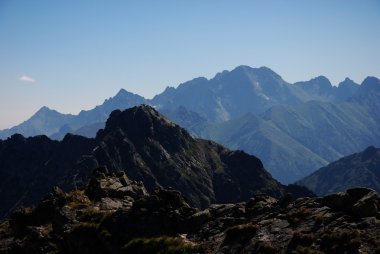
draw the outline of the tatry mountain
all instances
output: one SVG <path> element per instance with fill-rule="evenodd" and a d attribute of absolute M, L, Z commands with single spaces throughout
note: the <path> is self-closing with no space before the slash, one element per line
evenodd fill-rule
<path fill-rule="evenodd" d="M 174 122 L 185 128 L 195 136 L 214 140 L 230 148 L 243 150 L 262 159 L 265 167 L 274 177 L 284 183 L 291 183 L 308 175 L 317 169 L 339 158 L 362 150 L 371 145 L 380 146 L 380 135 L 378 128 L 380 121 L 380 106 L 379 79 L 372 77 L 366 78 L 360 86 L 347 78 L 337 86 L 333 86 L 327 78 L 322 76 L 307 81 L 289 84 L 267 67 L 255 68 L 240 66 L 233 70 L 220 72 L 213 79 L 199 78 L 181 84 L 176 88 L 169 87 L 162 93 L 149 100 L 121 89 L 118 94 L 91 110 L 83 111 L 78 115 L 64 115 L 54 111 L 54 117 L 42 116 L 38 112 L 30 119 L 18 126 L 0 132 L 0 137 L 5 138 L 16 132 L 26 136 L 44 134 L 53 139 L 62 139 L 67 132 L 94 138 L 97 130 L 103 127 L 109 113 L 115 109 L 124 109 L 143 103 L 151 105 Z"/>
<path fill-rule="evenodd" d="M 342 100 L 341 98 L 349 98 L 354 95 L 359 86 L 352 81 L 347 79 L 334 88 L 324 76 L 304 82 L 300 82 L 293 85 L 286 82 L 277 74 L 267 67 L 253 68 L 246 66 L 240 66 L 231 71 L 223 71 L 210 80 L 203 78 L 197 78 L 181 84 L 177 88 L 169 87 L 160 94 L 155 96 L 151 101 L 140 96 L 121 89 L 115 96 L 104 101 L 104 103 L 90 110 L 82 111 L 77 115 L 66 115 L 54 116 L 52 120 L 40 115 L 40 111 L 49 111 L 49 114 L 59 113 L 44 107 L 31 118 L 23 123 L 7 130 L 0 131 L 0 138 L 6 138 L 13 134 L 18 133 L 25 136 L 42 135 L 50 136 L 60 132 L 60 128 L 66 129 L 70 128 L 74 132 L 81 127 L 105 121 L 110 113 L 116 109 L 124 109 L 144 103 L 154 106 L 159 110 L 175 110 L 179 107 L 184 107 L 188 110 L 195 112 L 205 119 L 212 122 L 219 122 L 240 117 L 248 113 L 262 113 L 274 105 L 293 105 L 312 100 L 318 100 L 334 102 Z M 58 136 L 62 139 L 64 131 Z"/>
<path fill-rule="evenodd" d="M 62 139 L 66 133 L 81 133 L 81 129 L 93 125 L 97 127 L 101 126 L 106 120 L 111 112 L 116 109 L 120 109 L 122 110 L 144 103 L 145 99 L 138 95 L 128 92 L 122 88 L 114 97 L 105 100 L 103 104 L 91 110 L 83 110 L 77 115 L 63 114 L 44 106 L 29 119 L 21 124 L 11 128 L 0 131 L 0 138 L 3 139 L 17 133 L 27 137 L 31 136 L 42 135 L 51 136 L 55 139 Z M 94 134 L 90 130 L 89 133 Z"/>
<path fill-rule="evenodd" d="M 319 195 L 324 195 L 337 192 L 344 191 L 350 188 L 358 186 L 368 187 L 377 191 L 380 191 L 380 149 L 370 146 L 363 151 L 342 158 L 326 166 L 321 168 L 309 176 L 308 176 L 300 181 L 298 183 L 306 186 Z"/>
<path fill-rule="evenodd" d="M 98 132 L 96 138 L 88 138 L 67 134 L 62 141 L 51 140 L 45 136 L 39 136 L 26 138 L 18 134 L 0 142 L 0 197 L 2 201 L 0 215 L 3 216 L 20 205 L 30 205 L 35 203 L 43 197 L 55 184 L 68 191 L 85 185 L 91 176 L 93 169 L 102 165 L 107 167 L 110 172 L 119 173 L 124 172 L 131 180 L 141 181 L 150 192 L 157 187 L 170 187 L 182 192 L 191 204 L 198 207 L 206 207 L 212 203 L 222 203 L 246 201 L 253 195 L 261 193 L 279 197 L 286 192 L 292 192 L 296 195 L 302 195 L 311 193 L 305 188 L 294 186 L 287 187 L 274 180 L 264 168 L 260 160 L 241 151 L 231 151 L 211 141 L 193 138 L 186 130 L 174 124 L 151 107 L 146 105 L 141 105 L 124 111 L 116 110 L 111 113 L 104 128 Z"/>
<path fill-rule="evenodd" d="M 249 112 L 260 113 L 274 105 L 283 104 L 287 105 L 301 103 L 301 96 L 295 88 L 287 83 L 277 74 L 268 68 L 264 67 L 258 68 L 253 68 L 246 66 L 240 66 L 229 72 L 230 71 L 226 71 L 219 73 L 212 79 L 198 78 L 179 85 L 177 89 L 171 88 L 167 88 L 163 93 L 156 96 L 152 99 L 152 104 L 158 106 L 158 108 L 174 108 L 179 106 L 183 106 L 196 112 L 205 118 L 212 122 L 221 122 L 241 116 Z"/>
<path fill-rule="evenodd" d="M 360 151 L 371 145 L 380 146 L 380 133 L 379 129 L 380 123 L 380 83 L 378 79 L 369 77 L 364 81 L 355 94 L 346 101 L 341 103 L 336 103 L 312 101 L 292 106 L 274 106 L 259 116 L 253 114 L 249 114 L 241 118 L 217 124 L 207 128 L 203 136 L 219 142 L 232 149 L 241 149 L 262 159 L 264 164 L 275 178 L 285 183 L 293 182 L 310 174 L 317 169 L 344 156 Z"/>

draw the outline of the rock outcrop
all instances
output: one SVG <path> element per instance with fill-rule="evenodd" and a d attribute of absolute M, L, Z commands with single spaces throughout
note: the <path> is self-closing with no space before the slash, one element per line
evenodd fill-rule
<path fill-rule="evenodd" d="M 85 189 L 65 193 L 57 187 L 34 208 L 24 208 L 13 213 L 11 217 L 0 224 L 0 252 L 9 253 L 378 253 L 380 249 L 380 213 L 378 209 L 380 202 L 379 194 L 371 189 L 357 188 L 321 198 L 301 198 L 295 199 L 289 194 L 277 199 L 264 194 L 254 196 L 246 202 L 231 204 L 215 204 L 204 210 L 191 207 L 181 193 L 173 189 L 157 188 L 148 194 L 141 183 L 132 181 L 124 175 L 117 176 L 107 173 L 103 167 L 96 171 Z"/>

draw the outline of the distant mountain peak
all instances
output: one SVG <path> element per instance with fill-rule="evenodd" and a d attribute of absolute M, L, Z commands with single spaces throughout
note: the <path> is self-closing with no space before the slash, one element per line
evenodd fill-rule
<path fill-rule="evenodd" d="M 271 69 L 265 66 L 263 66 L 256 68 L 251 67 L 247 65 L 241 65 L 239 66 L 238 66 L 230 72 L 239 71 L 253 72 L 260 73 L 266 73 L 279 75 Z"/>
<path fill-rule="evenodd" d="M 352 80 L 348 77 L 347 77 L 343 80 L 347 82 L 348 81 L 352 81 L 353 82 L 353 80 Z"/>
<path fill-rule="evenodd" d="M 44 106 L 40 108 L 31 118 L 36 118 L 45 117 L 53 115 L 60 115 L 62 114 L 57 111 L 46 106 Z"/>
<path fill-rule="evenodd" d="M 123 88 L 121 88 L 118 92 L 114 97 L 114 98 L 119 97 L 134 96 L 135 96 L 137 95 L 133 93 L 128 91 Z"/>
<path fill-rule="evenodd" d="M 44 106 L 40 108 L 36 113 L 36 114 L 41 113 L 52 111 L 55 111 L 46 106 Z"/>
<path fill-rule="evenodd" d="M 358 86 L 358 84 L 354 82 L 354 81 L 347 77 L 343 80 L 345 81 L 340 82 L 338 85 L 338 87 L 351 86 Z"/>
<path fill-rule="evenodd" d="M 327 86 L 331 87 L 332 85 L 329 79 L 326 77 L 322 75 L 321 75 L 319 76 L 318 76 L 312 79 L 312 81 L 318 82 L 319 84 L 323 86 Z"/>
<path fill-rule="evenodd" d="M 361 87 L 372 88 L 380 88 L 380 80 L 378 78 L 371 76 L 368 77 L 363 80 Z"/>

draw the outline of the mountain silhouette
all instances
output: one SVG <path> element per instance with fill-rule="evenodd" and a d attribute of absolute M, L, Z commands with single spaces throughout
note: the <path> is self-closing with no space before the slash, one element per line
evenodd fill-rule
<path fill-rule="evenodd" d="M 370 188 L 379 191 L 380 189 L 380 149 L 370 146 L 363 151 L 344 157 L 321 168 L 309 176 L 306 177 L 297 183 L 307 186 L 319 195 L 323 195 L 346 190 L 353 187 L 360 186 Z"/>
<path fill-rule="evenodd" d="M 141 105 L 124 111 L 116 110 L 111 113 L 104 128 L 97 132 L 96 138 L 88 138 L 67 134 L 62 141 L 51 140 L 45 136 L 26 138 L 19 134 L 0 142 L 0 181 L 1 217 L 20 205 L 29 205 L 35 203 L 56 184 L 67 191 L 85 185 L 91 176 L 94 168 L 104 165 L 113 173 L 124 172 L 131 180 L 143 182 L 147 189 L 151 191 L 158 187 L 171 187 L 180 191 L 184 194 L 190 203 L 198 207 L 205 207 L 212 203 L 237 202 L 247 200 L 253 195 L 262 193 L 277 197 L 289 191 L 295 194 L 305 192 L 304 188 L 292 186 L 290 189 L 276 181 L 264 168 L 260 160 L 241 151 L 231 151 L 211 141 L 193 138 L 186 130 L 173 123 L 148 105 Z"/>

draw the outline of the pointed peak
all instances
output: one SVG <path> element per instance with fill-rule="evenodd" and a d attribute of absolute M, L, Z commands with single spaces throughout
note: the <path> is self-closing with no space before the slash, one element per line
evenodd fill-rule
<path fill-rule="evenodd" d="M 41 112 L 44 112 L 53 111 L 53 110 L 46 106 L 44 106 L 40 108 L 37 112 L 37 113 Z"/>
<path fill-rule="evenodd" d="M 124 96 L 130 94 L 132 94 L 126 90 L 122 88 L 117 92 L 118 93 L 114 96 L 117 97 Z"/>
<path fill-rule="evenodd" d="M 44 106 L 40 108 L 32 117 L 34 116 L 38 116 L 43 115 L 50 114 L 54 112 L 58 112 L 57 111 L 53 110 L 46 106 Z"/>
<path fill-rule="evenodd" d="M 348 77 L 346 77 L 343 82 L 353 82 L 353 80 L 352 80 Z"/>
<path fill-rule="evenodd" d="M 345 86 L 351 86 L 355 85 L 353 86 L 358 86 L 358 84 L 354 82 L 354 81 L 347 77 L 343 80 L 345 81 L 340 82 L 338 85 L 338 87 Z"/>
<path fill-rule="evenodd" d="M 361 85 L 364 86 L 368 86 L 372 87 L 375 86 L 380 85 L 380 80 L 377 78 L 373 76 L 369 76 L 365 78 Z"/>

